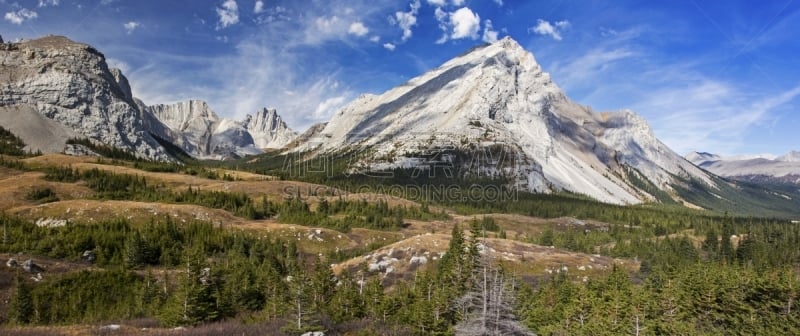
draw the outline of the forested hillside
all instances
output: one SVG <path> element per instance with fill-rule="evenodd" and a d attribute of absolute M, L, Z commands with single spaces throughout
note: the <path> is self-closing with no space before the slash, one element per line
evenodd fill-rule
<path fill-rule="evenodd" d="M 370 182 L 361 195 L 352 193 L 335 177 L 316 185 L 191 162 L 184 165 L 122 160 L 126 157 L 115 153 L 114 159 L 58 156 L 29 156 L 16 152 L 0 156 L 0 196 L 2 235 L 0 254 L 6 263 L 0 272 L 0 331 L 16 334 L 108 333 L 139 334 L 146 327 L 151 334 L 169 334 L 174 327 L 184 327 L 183 334 L 299 335 L 308 331 L 323 331 L 330 335 L 621 335 L 709 335 L 732 334 L 764 335 L 800 333 L 800 314 L 795 306 L 800 290 L 800 225 L 785 219 L 751 217 L 661 205 L 619 206 L 598 203 L 576 195 L 538 195 L 522 193 L 505 202 L 441 201 L 424 197 L 405 199 L 377 193 L 381 184 Z"/>

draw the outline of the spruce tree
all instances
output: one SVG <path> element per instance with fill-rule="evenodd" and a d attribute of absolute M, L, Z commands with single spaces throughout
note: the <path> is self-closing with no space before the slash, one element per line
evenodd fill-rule
<path fill-rule="evenodd" d="M 15 279 L 15 290 L 10 302 L 8 316 L 11 321 L 18 324 L 27 324 L 33 321 L 35 309 L 33 299 L 31 286 L 27 284 L 20 274 L 18 273 Z"/>

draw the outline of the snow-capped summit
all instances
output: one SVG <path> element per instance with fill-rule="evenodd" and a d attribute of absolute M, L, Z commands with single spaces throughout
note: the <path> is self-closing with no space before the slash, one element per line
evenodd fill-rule
<path fill-rule="evenodd" d="M 349 148 L 369 148 L 374 155 L 365 163 L 380 167 L 413 166 L 415 154 L 443 140 L 449 140 L 452 146 L 467 149 L 483 148 L 499 144 L 512 148 L 520 157 L 513 173 L 519 185 L 531 191 L 542 192 L 568 191 L 585 194 L 601 201 L 622 204 L 633 204 L 655 198 L 630 181 L 631 173 L 669 192 L 676 177 L 695 178 L 713 185 L 708 175 L 673 152 L 656 138 L 645 121 L 632 112 L 595 113 L 589 108 L 571 102 L 536 61 L 534 56 L 509 37 L 491 44 L 477 47 L 445 63 L 441 66 L 379 95 L 364 94 L 337 112 L 320 134 L 320 140 L 294 150 L 314 149 L 321 153 L 345 150 Z"/>
<path fill-rule="evenodd" d="M 243 125 L 249 132 L 253 138 L 256 148 L 264 149 L 271 148 L 282 148 L 296 138 L 297 134 L 288 127 L 274 108 L 272 109 L 263 108 L 253 116 L 248 114 L 243 121 Z"/>

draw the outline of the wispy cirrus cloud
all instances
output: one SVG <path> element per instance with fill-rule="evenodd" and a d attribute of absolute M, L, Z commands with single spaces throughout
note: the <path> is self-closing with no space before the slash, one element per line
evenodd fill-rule
<path fill-rule="evenodd" d="M 149 104 L 172 102 L 195 98 L 207 100 L 212 108 L 221 115 L 238 118 L 264 107 L 274 107 L 294 129 L 301 130 L 313 123 L 327 120 L 333 112 L 356 96 L 357 92 L 341 79 L 341 67 L 317 56 L 329 48 L 331 43 L 349 45 L 357 49 L 353 41 L 361 39 L 379 41 L 365 22 L 384 9 L 367 2 L 359 3 L 350 1 L 339 3 L 321 3 L 319 7 L 304 7 L 302 15 L 290 8 L 278 6 L 262 8 L 261 15 L 283 15 L 285 19 L 257 21 L 258 28 L 245 38 L 230 42 L 234 49 L 227 55 L 208 58 L 162 54 L 150 54 L 145 49 L 135 52 L 148 63 L 133 69 L 129 76 L 135 94 Z M 200 68 L 195 78 L 187 78 L 185 74 L 177 75 Z M 394 44 L 388 42 L 383 46 L 389 50 Z M 191 80 L 193 85 L 186 85 L 186 80 Z"/>

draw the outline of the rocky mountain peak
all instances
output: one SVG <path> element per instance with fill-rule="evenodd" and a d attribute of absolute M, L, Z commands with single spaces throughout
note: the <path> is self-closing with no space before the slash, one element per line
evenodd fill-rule
<path fill-rule="evenodd" d="M 247 115 L 243 123 L 245 127 L 253 137 L 255 143 L 255 147 L 263 149 L 270 148 L 280 148 L 286 145 L 296 138 L 297 134 L 288 127 L 274 108 L 264 108 L 256 112 L 254 116 Z"/>
<path fill-rule="evenodd" d="M 191 130 L 202 131 L 206 131 L 210 125 L 219 120 L 219 118 L 206 102 L 201 100 L 189 100 L 172 104 L 157 104 L 150 107 L 154 115 L 163 123 L 172 129 L 182 131 Z"/>
<path fill-rule="evenodd" d="M 571 102 L 536 61 L 533 55 L 511 38 L 505 38 L 492 44 L 475 48 L 395 88 L 378 95 L 363 95 L 336 113 L 320 134 L 320 143 L 297 147 L 297 151 L 315 148 L 319 152 L 331 152 L 355 146 L 368 147 L 374 152 L 373 161 L 358 163 L 387 168 L 414 165 L 414 154 L 431 145 L 432 138 L 453 141 L 448 145 L 472 150 L 493 144 L 504 144 L 518 155 L 516 171 L 492 171 L 497 174 L 514 174 L 518 185 L 535 192 L 553 192 L 564 190 L 582 193 L 604 202 L 628 204 L 650 200 L 654 197 L 628 180 L 628 171 L 636 171 L 640 178 L 668 191 L 676 176 L 689 177 L 712 183 L 706 174 L 673 152 L 656 138 L 645 120 L 631 111 L 596 114 L 589 108 Z"/>
<path fill-rule="evenodd" d="M 26 137 L 25 130 L 49 130 L 43 133 L 29 135 L 33 137 L 44 137 L 55 134 L 63 134 L 65 129 L 75 136 L 85 137 L 101 143 L 130 150 L 140 157 L 164 160 L 171 159 L 155 139 L 151 137 L 139 114 L 139 110 L 131 98 L 127 82 L 119 71 L 113 72 L 109 69 L 103 54 L 88 45 L 74 42 L 63 36 L 48 36 L 43 38 L 16 43 L 0 44 L 0 106 L 3 110 L 28 111 L 44 118 L 27 117 L 16 120 L 7 120 L 11 131 L 18 130 L 22 138 Z M 46 142 L 64 144 L 62 137 L 53 137 Z M 26 125 L 10 125 L 25 119 Z"/>

